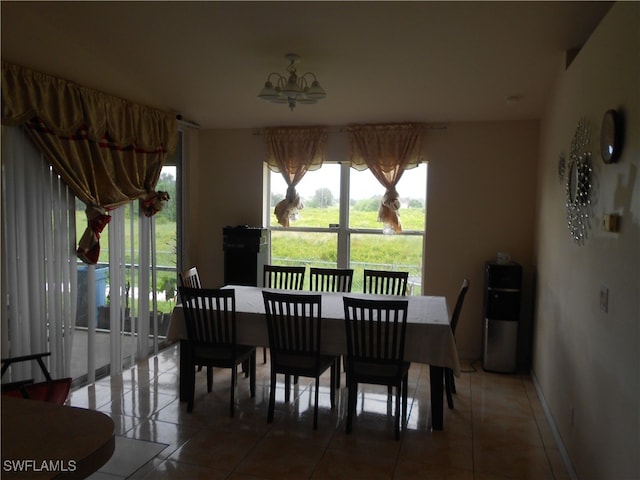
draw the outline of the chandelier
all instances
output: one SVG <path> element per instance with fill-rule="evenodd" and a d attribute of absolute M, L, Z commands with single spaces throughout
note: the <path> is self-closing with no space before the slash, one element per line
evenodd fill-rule
<path fill-rule="evenodd" d="M 269 74 L 263 88 L 257 97 L 275 103 L 288 103 L 289 108 L 293 111 L 297 103 L 304 104 L 313 104 L 326 97 L 326 92 L 320 85 L 314 73 L 308 72 L 298 77 L 294 64 L 300 61 L 300 57 L 296 54 L 289 53 L 284 56 L 291 62 L 287 68 L 288 78 L 275 72 Z M 275 88 L 272 80 L 275 76 Z M 312 78 L 311 84 L 308 82 Z"/>

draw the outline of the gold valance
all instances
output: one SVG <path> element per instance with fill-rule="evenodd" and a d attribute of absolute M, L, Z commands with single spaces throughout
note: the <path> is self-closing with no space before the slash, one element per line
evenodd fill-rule
<path fill-rule="evenodd" d="M 86 135 L 98 143 L 106 134 L 112 142 L 122 146 L 134 145 L 138 148 L 149 151 L 154 151 L 160 148 L 168 152 L 174 151 L 177 144 L 177 123 L 175 115 L 102 93 L 56 77 L 2 61 L 2 123 L 9 125 L 20 125 L 38 116 L 53 133 L 64 136 L 72 136 L 82 127 L 86 128 Z"/>
<path fill-rule="evenodd" d="M 349 156 L 351 167 L 357 170 L 364 170 L 371 167 L 372 163 L 376 164 L 381 171 L 388 172 L 398 168 L 407 169 L 415 167 L 423 161 L 422 157 L 424 125 L 417 123 L 392 123 L 386 124 L 352 125 L 348 126 L 349 140 Z"/>
<path fill-rule="evenodd" d="M 285 174 L 303 168 L 305 172 L 320 169 L 325 158 L 328 129 L 324 127 L 273 127 L 265 129 L 265 140 L 267 151 L 266 163 L 272 171 Z"/>

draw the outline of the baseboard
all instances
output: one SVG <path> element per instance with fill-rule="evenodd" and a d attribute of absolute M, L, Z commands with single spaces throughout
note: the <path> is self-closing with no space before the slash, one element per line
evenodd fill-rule
<path fill-rule="evenodd" d="M 578 476 L 575 470 L 554 419 L 551 413 L 551 411 L 545 399 L 541 388 L 533 369 L 531 369 L 530 374 L 539 400 L 543 409 L 545 416 L 550 427 L 560 454 L 569 476 L 573 480 L 579 480 Z"/>

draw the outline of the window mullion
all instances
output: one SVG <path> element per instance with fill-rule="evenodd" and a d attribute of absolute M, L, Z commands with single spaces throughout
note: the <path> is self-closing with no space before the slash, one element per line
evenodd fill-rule
<path fill-rule="evenodd" d="M 338 268 L 349 268 L 350 256 L 349 208 L 350 190 L 349 192 L 350 181 L 349 177 L 350 169 L 348 162 L 343 162 L 340 166 L 340 200 L 339 223 L 337 245 L 338 250 L 337 255 L 337 264 Z"/>

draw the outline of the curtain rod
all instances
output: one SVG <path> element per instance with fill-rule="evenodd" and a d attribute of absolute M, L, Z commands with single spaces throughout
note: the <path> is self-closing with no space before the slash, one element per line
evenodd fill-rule
<path fill-rule="evenodd" d="M 449 128 L 444 124 L 435 124 L 433 125 L 424 125 L 420 128 L 423 130 L 438 130 L 445 131 Z M 335 129 L 329 129 L 326 133 L 335 133 L 340 134 L 348 132 L 348 127 L 342 127 Z M 253 135 L 264 135 L 264 129 L 257 129 L 253 131 Z M 281 128 L 287 128 L 286 126 Z"/>
<path fill-rule="evenodd" d="M 182 115 L 180 114 L 176 114 L 176 119 L 178 124 L 182 126 L 185 126 L 200 129 L 201 127 L 200 125 L 195 122 L 188 120 L 184 119 Z"/>

